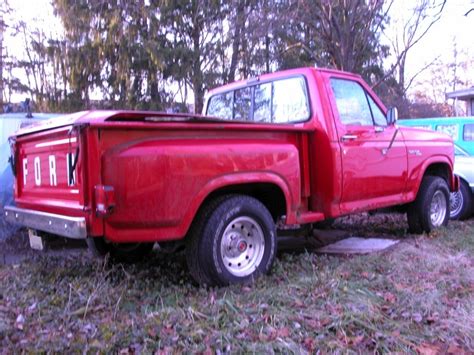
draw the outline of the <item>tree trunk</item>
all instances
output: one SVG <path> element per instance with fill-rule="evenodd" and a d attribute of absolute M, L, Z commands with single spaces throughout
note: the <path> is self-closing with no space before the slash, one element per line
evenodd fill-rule
<path fill-rule="evenodd" d="M 231 61 L 228 74 L 226 79 L 226 83 L 235 81 L 235 75 L 237 67 L 239 56 L 239 52 L 242 34 L 245 23 L 245 0 L 240 0 L 236 8 L 236 16 L 234 26 L 234 31 L 232 39 L 232 52 Z"/>
<path fill-rule="evenodd" d="M 193 54 L 194 58 L 193 63 L 193 71 L 191 74 L 191 79 L 193 87 L 194 93 L 194 106 L 195 104 L 194 112 L 198 114 L 202 112 L 204 97 L 204 88 L 203 75 L 201 65 L 201 52 L 200 41 L 201 37 L 202 25 L 201 24 L 202 20 L 199 15 L 196 14 L 193 19 L 193 28 L 191 34 L 192 41 L 193 45 Z M 194 12 L 197 12 L 197 9 L 194 9 Z"/>

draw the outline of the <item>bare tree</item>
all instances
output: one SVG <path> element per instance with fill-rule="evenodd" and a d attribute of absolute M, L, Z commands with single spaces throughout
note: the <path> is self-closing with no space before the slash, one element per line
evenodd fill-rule
<path fill-rule="evenodd" d="M 380 45 L 378 37 L 386 22 L 388 12 L 392 1 L 386 6 L 383 0 L 366 1 L 362 0 L 337 0 L 331 1 L 327 0 L 311 1 L 301 0 L 296 3 L 299 15 L 311 34 L 309 42 L 318 44 L 313 49 L 305 42 L 296 45 L 308 53 L 313 52 L 311 56 L 322 66 L 328 65 L 339 69 L 363 74 L 366 69 L 370 69 L 373 64 L 383 56 L 383 49 Z"/>
<path fill-rule="evenodd" d="M 3 45 L 4 35 L 6 27 L 6 24 L 4 20 L 4 16 L 12 11 L 9 5 L 7 0 L 3 0 L 0 4 L 0 109 L 3 105 L 4 91 L 4 79 L 3 75 L 4 65 L 4 58 Z"/>
<path fill-rule="evenodd" d="M 451 112 L 455 114 L 463 111 L 462 105 L 455 100 L 450 105 L 446 98 L 446 94 L 464 87 L 468 87 L 474 83 L 468 74 L 470 69 L 474 63 L 474 61 L 466 48 L 459 49 L 453 38 L 453 45 L 449 57 L 449 61 L 438 58 L 428 70 L 429 75 L 427 75 L 425 80 L 419 83 L 414 87 L 415 91 L 414 96 L 417 102 L 423 97 L 423 101 L 435 105 L 443 105 L 450 108 Z"/>
<path fill-rule="evenodd" d="M 395 33 L 394 37 L 389 39 L 390 40 L 393 53 L 396 59 L 394 63 L 391 67 L 373 86 L 374 89 L 381 84 L 387 78 L 395 74 L 399 85 L 404 96 L 409 88 L 413 83 L 416 77 L 433 65 L 438 58 L 433 58 L 429 63 L 419 70 L 409 78 L 406 77 L 406 67 L 408 52 L 424 38 L 436 22 L 440 21 L 447 0 L 418 0 L 415 4 L 412 15 L 405 21 L 400 21 L 393 24 L 399 29 Z"/>

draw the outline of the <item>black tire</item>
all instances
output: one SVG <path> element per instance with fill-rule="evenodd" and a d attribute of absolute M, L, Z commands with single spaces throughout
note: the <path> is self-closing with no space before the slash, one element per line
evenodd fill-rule
<path fill-rule="evenodd" d="M 111 260 L 119 262 L 127 262 L 131 263 L 140 261 L 152 251 L 154 243 L 111 243 L 100 237 L 96 237 L 94 238 L 87 238 L 87 244 L 90 251 L 94 256 L 103 257 L 108 254 L 110 254 Z"/>
<path fill-rule="evenodd" d="M 433 176 L 426 176 L 423 179 L 415 201 L 408 206 L 407 215 L 408 223 L 410 232 L 418 234 L 425 232 L 428 233 L 437 228 L 447 225 L 449 220 L 449 191 L 448 186 L 445 180 L 439 177 Z"/>
<path fill-rule="evenodd" d="M 472 196 L 470 188 L 464 180 L 461 180 L 461 183 L 459 191 L 450 194 L 450 218 L 453 220 L 462 220 L 467 218 L 471 216 L 472 210 Z"/>
<path fill-rule="evenodd" d="M 261 275 L 269 272 L 274 260 L 277 247 L 276 230 L 274 220 L 265 206 L 259 201 L 249 196 L 235 195 L 229 195 L 214 201 L 202 210 L 201 216 L 202 220 L 197 223 L 191 235 L 187 247 L 187 261 L 192 276 L 200 284 L 204 284 L 208 286 L 224 286 L 237 283 L 244 283 L 252 281 Z"/>
<path fill-rule="evenodd" d="M 205 224 L 216 207 L 229 196 L 221 196 L 212 200 L 201 208 L 201 209 L 194 219 L 187 236 L 186 237 L 185 246 L 186 258 L 189 272 L 193 278 L 199 285 L 206 286 L 210 286 L 214 284 L 200 258 L 200 249 L 201 235 Z"/>

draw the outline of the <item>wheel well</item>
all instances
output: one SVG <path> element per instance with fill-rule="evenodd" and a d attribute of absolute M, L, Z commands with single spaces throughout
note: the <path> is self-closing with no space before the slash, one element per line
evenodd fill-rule
<path fill-rule="evenodd" d="M 425 172 L 424 176 L 437 176 L 443 178 L 450 187 L 451 183 L 451 182 L 449 178 L 450 173 L 449 168 L 446 164 L 442 163 L 437 163 L 430 165 Z"/>
<path fill-rule="evenodd" d="M 275 221 L 281 216 L 286 214 L 286 200 L 283 191 L 276 185 L 269 183 L 254 183 L 248 184 L 227 186 L 214 191 L 209 195 L 207 196 L 202 205 L 203 206 L 216 198 L 220 196 L 231 194 L 240 194 L 253 197 L 263 203 L 269 211 Z"/>

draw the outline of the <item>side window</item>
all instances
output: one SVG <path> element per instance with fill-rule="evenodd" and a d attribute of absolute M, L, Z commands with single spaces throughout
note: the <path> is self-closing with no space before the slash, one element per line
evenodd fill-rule
<path fill-rule="evenodd" d="M 464 125 L 463 134 L 463 140 L 468 141 L 474 141 L 474 124 L 466 124 Z"/>
<path fill-rule="evenodd" d="M 436 127 L 436 131 L 439 131 L 444 133 L 450 136 L 453 140 L 457 140 L 458 138 L 458 125 L 456 124 L 448 124 L 444 125 L 437 125 Z"/>
<path fill-rule="evenodd" d="M 374 101 L 370 95 L 367 95 L 372 114 L 374 119 L 375 125 L 380 126 L 387 126 L 387 121 L 386 117 Z"/>
<path fill-rule="evenodd" d="M 272 117 L 272 122 L 279 123 L 284 123 L 300 121 L 308 119 L 310 114 L 307 97 L 305 80 L 300 77 L 296 78 L 291 78 L 283 80 L 280 80 L 273 82 L 273 94 Z"/>
<path fill-rule="evenodd" d="M 250 112 L 251 114 L 251 104 L 252 98 L 251 94 L 251 90 L 250 86 L 245 88 L 239 89 L 235 91 L 234 102 L 234 119 L 239 120 L 249 120 L 251 117 Z"/>
<path fill-rule="evenodd" d="M 214 95 L 210 98 L 207 111 L 207 115 L 212 116 L 219 117 L 227 119 L 232 119 L 232 92 L 221 94 Z"/>
<path fill-rule="evenodd" d="M 253 117 L 254 121 L 259 122 L 271 122 L 271 113 L 272 91 L 272 83 L 266 83 L 264 84 L 256 85 L 254 93 L 254 110 Z"/>
<path fill-rule="evenodd" d="M 372 115 L 369 106 L 366 94 L 363 88 L 356 82 L 340 79 L 331 78 L 331 84 L 334 94 L 338 111 L 341 122 L 346 125 L 373 125 Z"/>

